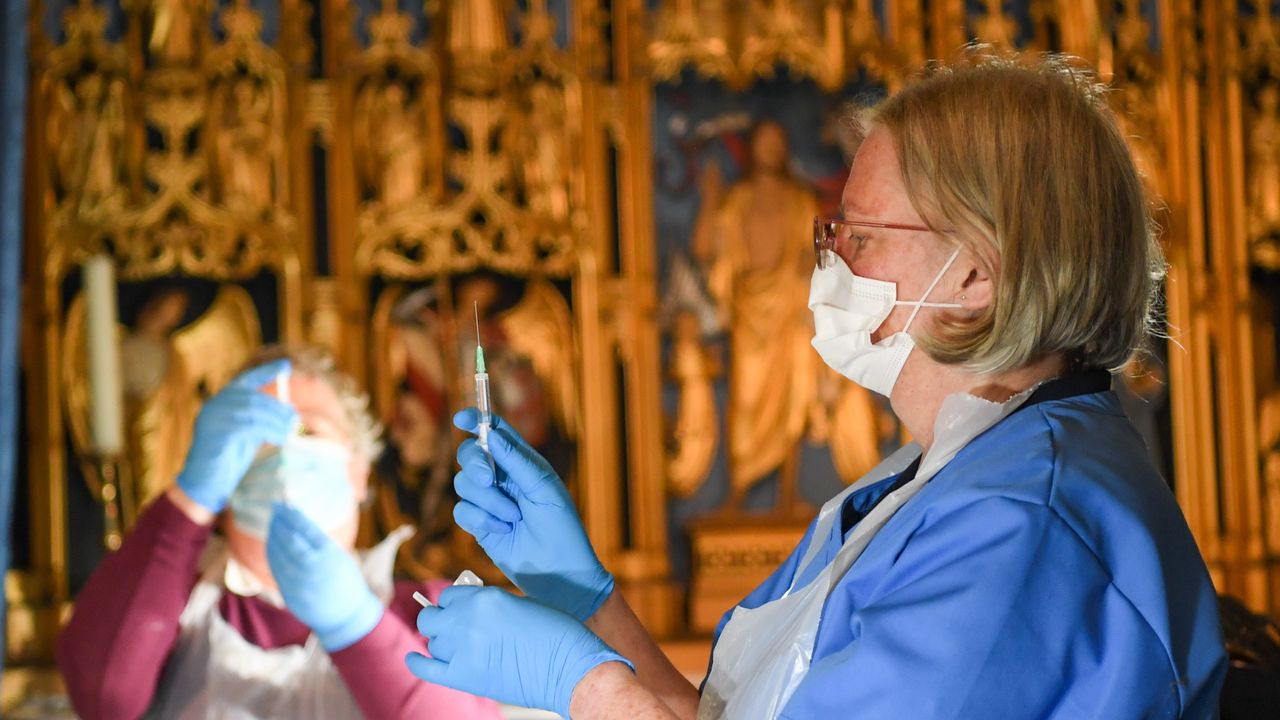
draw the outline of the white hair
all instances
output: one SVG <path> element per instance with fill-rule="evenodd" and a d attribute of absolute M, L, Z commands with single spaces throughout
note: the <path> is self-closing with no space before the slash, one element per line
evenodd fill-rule
<path fill-rule="evenodd" d="M 312 346 L 289 347 L 282 345 L 268 345 L 259 349 L 247 364 L 246 369 L 259 366 L 280 359 L 289 359 L 295 372 L 318 378 L 330 386 L 334 391 L 342 407 L 354 451 L 371 465 L 383 451 L 382 433 L 383 428 L 370 411 L 370 398 L 350 376 L 337 369 L 333 357 L 325 350 Z"/>

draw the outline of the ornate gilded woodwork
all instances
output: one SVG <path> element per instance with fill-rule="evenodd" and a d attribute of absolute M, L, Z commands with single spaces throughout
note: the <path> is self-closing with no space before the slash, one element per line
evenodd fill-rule
<path fill-rule="evenodd" d="M 604 9 L 585 2 L 558 16 L 537 0 L 511 14 L 505 2 L 466 0 L 425 7 L 426 40 L 413 39 L 415 17 L 389 1 L 367 23 L 368 47 L 335 41 L 334 126 L 330 164 L 334 201 L 330 207 L 335 228 L 354 216 L 353 231 L 337 231 L 330 244 L 345 340 L 368 337 L 372 343 L 343 344 L 344 364 L 369 380 L 377 406 L 392 429 L 393 450 L 382 472 L 390 478 L 372 511 L 381 531 L 406 518 L 418 521 L 421 531 L 401 557 L 404 569 L 422 575 L 455 572 L 457 566 L 486 564 L 471 541 L 449 521 L 453 446 L 448 415 L 469 403 L 472 298 L 490 359 L 498 409 L 534 438 L 547 428 L 571 453 L 562 466 L 598 548 L 620 566 L 619 583 L 658 599 L 667 595 L 663 531 L 657 422 L 645 408 L 657 395 L 646 385 L 657 369 L 654 333 L 627 275 L 643 268 L 629 258 L 614 259 L 619 243 L 610 231 L 619 200 L 612 191 L 645 160 L 634 120 L 601 100 L 624 91 L 625 82 L 604 83 Z M 628 461 L 620 461 L 616 424 L 621 415 L 632 428 Z M 671 602 L 664 598 L 645 618 L 659 628 L 671 625 Z M 339 36 L 349 37 L 357 18 L 332 9 Z M 643 235 L 620 244 L 627 256 L 648 253 Z M 523 401 L 504 400 L 503 385 L 524 382 Z M 615 38 L 634 32 L 625 16 L 613 18 Z M 618 517 L 625 511 L 635 532 L 624 538 Z M 618 397 L 619 376 L 628 376 L 629 397 Z M 612 171 L 604 160 L 611 146 L 619 160 Z M 624 511 L 622 494 L 633 494 Z"/>
<path fill-rule="evenodd" d="M 680 0 L 660 3 L 655 12 L 653 36 L 648 45 L 648 58 L 652 77 L 659 82 L 678 82 L 686 67 L 702 78 L 721 80 L 732 88 L 743 89 L 759 80 L 772 78 L 783 68 L 794 78 L 811 78 L 826 90 L 835 91 L 863 71 L 896 83 L 903 68 L 916 65 L 924 59 L 920 0 L 908 0 L 891 9 L 884 21 L 889 33 L 881 32 L 882 19 L 876 16 L 871 0 L 747 0 L 738 4 L 721 0 Z"/>
<path fill-rule="evenodd" d="M 178 328 L 189 298 L 181 289 L 171 288 L 154 294 L 140 310 L 135 326 L 120 328 L 127 444 L 123 466 L 125 476 L 121 482 L 123 526 L 130 527 L 139 509 L 154 500 L 176 478 L 190 443 L 192 426 L 202 398 L 200 388 L 221 388 L 261 345 L 260 322 L 251 297 L 240 287 L 228 285 L 221 287 L 211 305 L 196 319 Z M 63 354 L 61 377 L 69 435 L 74 455 L 86 461 L 94 456 L 89 425 L 89 393 L 85 341 L 85 298 L 80 292 L 68 307 L 62 340 Z M 86 466 L 84 475 L 95 497 L 102 493 L 94 469 Z"/>
<path fill-rule="evenodd" d="M 692 550 L 694 561 L 689 607 L 689 628 L 696 633 L 707 634 L 714 631 L 726 611 L 752 592 L 774 569 L 783 564 L 803 536 L 805 527 L 789 523 L 755 521 L 748 531 L 741 527 L 712 520 L 696 523 Z"/>
<path fill-rule="evenodd" d="M 656 79 L 666 81 L 678 79 L 685 66 L 691 66 L 701 77 L 727 80 L 735 75 L 737 63 L 730 46 L 730 15 L 724 0 L 674 0 L 661 4 L 656 11 L 654 38 L 648 49 L 653 74 Z"/>
<path fill-rule="evenodd" d="M 125 47 L 104 40 L 102 11 L 85 1 L 67 16 L 68 42 L 50 53 L 43 74 L 49 106 L 48 136 L 60 156 L 83 158 L 80 169 L 60 168 L 50 183 L 55 209 L 51 212 L 47 262 L 49 273 L 59 273 L 106 248 L 117 254 L 123 279 L 139 279 L 177 272 L 220 279 L 245 277 L 266 266 L 278 270 L 288 282 L 297 282 L 300 269 L 295 220 L 286 205 L 289 194 L 285 144 L 287 66 L 279 54 L 259 41 L 261 19 L 245 2 L 226 8 L 218 17 L 226 38 L 209 46 L 198 67 L 163 67 L 138 84 L 124 74 Z M 197 51 L 187 45 L 207 43 L 170 37 L 188 27 L 188 20 L 153 24 L 170 26 L 157 61 L 167 64 Z M 158 147 L 140 140 L 143 129 L 158 134 Z M 86 61 L 95 69 L 83 73 Z"/>
<path fill-rule="evenodd" d="M 299 188 L 292 184 L 304 146 L 286 130 L 295 117 L 296 53 L 287 56 L 261 42 L 261 16 L 243 0 L 217 5 L 196 0 L 123 3 L 124 32 L 118 40 L 107 38 L 108 13 L 96 3 L 79 0 L 61 14 L 62 42 L 45 38 L 37 21 L 45 8 L 33 3 L 33 87 L 30 104 L 27 235 L 27 315 L 23 337 L 40 361 L 26 364 L 31 488 L 31 576 L 43 592 L 22 604 L 32 613 L 57 615 L 69 597 L 68 477 L 83 476 L 94 490 L 93 462 L 86 438 L 81 334 L 82 302 L 67 292 L 75 287 L 79 266 L 93 254 L 112 256 L 119 280 L 127 285 L 183 277 L 229 283 L 273 276 L 277 293 L 267 311 L 278 314 L 282 337 L 301 340 L 306 263 L 300 241 Z M 157 340 L 170 370 L 186 369 L 131 399 L 126 456 L 100 461 L 119 474 L 125 522 L 173 473 L 199 392 L 212 392 L 245 360 L 245 347 L 258 344 L 258 310 L 228 283 L 222 297 L 199 322 Z M 281 25 L 305 12 L 286 2 Z M 48 657 L 52 639 L 42 635 L 36 642 Z M 155 433 L 177 432 L 162 442 Z"/>
<path fill-rule="evenodd" d="M 501 2 L 448 2 L 442 20 L 449 33 L 444 45 L 453 67 L 454 92 L 442 98 L 438 63 L 429 51 L 414 47 L 407 38 L 411 21 L 390 2 L 368 25 L 373 44 L 355 59 L 354 148 L 363 189 L 356 243 L 356 268 L 360 273 L 402 278 L 416 278 L 469 271 L 482 266 L 514 274 L 567 275 L 574 270 L 576 242 L 583 221 L 581 163 L 574 151 L 581 147 L 581 78 L 551 37 L 555 26 L 543 3 L 533 3 L 523 22 L 525 32 L 519 47 L 511 47 Z M 461 131 L 460 143 L 445 143 L 444 124 Z M 455 190 L 443 197 L 446 183 Z"/>
<path fill-rule="evenodd" d="M 732 373 L 734 358 L 708 345 L 698 282 L 671 285 L 660 303 L 654 189 L 654 94 L 693 76 L 741 93 L 771 82 L 812 83 L 817 97 L 838 101 L 871 86 L 893 89 L 931 57 L 949 57 L 968 39 L 1023 52 L 1065 49 L 1098 69 L 1154 197 L 1172 272 L 1166 290 L 1173 485 L 1218 585 L 1259 609 L 1280 607 L 1280 379 L 1274 357 L 1280 227 L 1280 57 L 1273 6 L 1264 0 L 1123 2 L 911 0 L 675 0 L 513 5 L 499 0 L 367 3 L 279 1 L 277 42 L 264 43 L 263 17 L 246 0 L 123 0 L 123 28 L 114 37 L 101 1 L 74 0 L 61 20 L 65 38 L 44 38 L 39 2 L 33 12 L 26 344 L 33 552 L 31 572 L 17 575 L 10 650 L 33 662 L 47 657 L 58 611 L 69 597 L 65 481 L 84 456 L 83 389 L 77 386 L 75 269 L 92 253 L 109 252 L 126 284 L 179 274 L 234 286 L 265 273 L 275 279 L 275 308 L 241 297 L 210 310 L 221 329 L 196 321 L 160 338 L 212 388 L 272 320 L 287 341 L 311 340 L 334 350 L 347 370 L 367 384 L 384 419 L 394 425 L 409 366 L 406 347 L 426 337 L 435 344 L 427 361 L 448 409 L 466 404 L 466 342 L 475 277 L 511 288 L 515 296 L 482 313 L 482 333 L 509 336 L 514 358 L 552 399 L 546 416 L 571 444 L 570 475 L 589 532 L 646 622 L 664 633 L 687 623 L 703 630 L 793 543 L 794 518 L 764 534 L 757 518 L 696 519 L 692 613 L 683 619 L 672 587 L 668 504 L 703 492 L 727 441 L 716 386 Z M 448 415 L 430 443 L 432 471 L 410 479 L 424 504 L 406 509 L 382 496 L 370 515 L 422 523 L 448 509 Z M 467 538 L 446 533 L 410 553 L 409 569 L 422 575 L 480 559 Z M 809 425 L 810 439 L 830 442 L 841 414 L 885 437 L 883 419 L 847 392 L 826 398 L 831 410 Z M 832 463 L 852 475 L 868 453 L 842 442 Z M 664 387 L 677 397 L 670 418 L 661 416 Z M 143 392 L 134 421 L 156 416 Z M 320 35 L 308 36 L 309 13 L 320 13 Z M 152 456 L 127 473 L 173 462 Z M 318 46 L 324 62 L 309 76 L 306 68 Z M 424 306 L 438 325 L 421 332 Z"/>

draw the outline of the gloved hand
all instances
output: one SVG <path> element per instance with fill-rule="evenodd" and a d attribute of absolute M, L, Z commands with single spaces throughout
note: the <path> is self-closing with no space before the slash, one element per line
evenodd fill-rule
<path fill-rule="evenodd" d="M 573 691 L 586 673 L 599 664 L 616 661 L 635 667 L 572 617 L 527 598 L 519 598 L 500 588 L 452 586 L 441 594 L 438 607 L 424 608 L 418 615 L 417 628 L 428 640 L 430 658 L 418 653 L 408 653 L 405 664 L 419 679 L 515 705 L 551 710 L 568 719 Z"/>
<path fill-rule="evenodd" d="M 298 415 L 293 407 L 258 390 L 281 373 L 290 373 L 289 360 L 279 360 L 249 370 L 238 376 L 203 405 L 196 419 L 191 445 L 176 483 L 194 502 L 216 514 L 221 511 L 263 444 L 281 445 L 297 422 Z"/>
<path fill-rule="evenodd" d="M 614 579 L 602 565 L 592 547 L 567 490 L 550 465 L 501 419 L 494 415 L 488 443 L 501 478 L 497 484 L 482 449 L 474 439 L 465 440 L 456 455 L 462 469 L 455 477 L 455 488 L 461 500 L 454 508 L 454 519 L 459 526 L 475 537 L 490 558 L 525 594 L 585 622 L 613 591 Z M 455 426 L 474 433 L 478 417 L 474 409 L 464 410 L 454 416 Z"/>
<path fill-rule="evenodd" d="M 269 566 L 288 610 L 312 630 L 326 651 L 333 652 L 346 648 L 366 636 L 381 620 L 385 608 L 369 587 L 354 557 L 295 508 L 275 502 L 267 537 L 266 550 Z"/>

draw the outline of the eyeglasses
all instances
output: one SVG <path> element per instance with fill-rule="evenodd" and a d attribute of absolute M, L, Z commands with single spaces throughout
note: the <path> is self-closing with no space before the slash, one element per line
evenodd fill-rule
<path fill-rule="evenodd" d="M 832 261 L 825 251 L 835 254 L 838 241 L 851 241 L 854 236 L 854 229 L 860 227 L 884 229 L 933 232 L 931 228 L 915 225 L 834 219 L 815 217 L 813 223 L 813 240 L 817 267 L 824 270 Z"/>

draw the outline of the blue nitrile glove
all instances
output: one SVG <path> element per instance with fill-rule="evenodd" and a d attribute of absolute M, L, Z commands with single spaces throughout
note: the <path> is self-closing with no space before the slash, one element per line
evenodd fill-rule
<path fill-rule="evenodd" d="M 453 586 L 441 593 L 438 607 L 424 608 L 417 617 L 418 631 L 428 639 L 429 658 L 419 653 L 408 653 L 405 662 L 412 673 L 426 681 L 511 704 L 554 711 L 567 719 L 574 689 L 587 672 L 601 663 L 616 661 L 635 667 L 572 617 L 529 598 L 520 598 L 500 588 Z"/>
<path fill-rule="evenodd" d="M 196 419 L 191 445 L 176 483 L 196 503 L 214 513 L 221 511 L 263 444 L 281 445 L 297 422 L 298 415 L 292 406 L 260 391 L 261 386 L 275 379 L 277 375 L 290 372 L 291 366 L 288 360 L 279 360 L 249 370 L 235 378 L 219 392 L 204 403 Z"/>
<path fill-rule="evenodd" d="M 326 651 L 333 652 L 346 648 L 366 636 L 380 621 L 384 611 L 383 605 L 370 589 L 354 557 L 296 509 L 282 503 L 275 503 L 266 543 L 266 552 L 270 568 L 288 610 L 312 630 Z"/>
<path fill-rule="evenodd" d="M 490 558 L 525 594 L 585 622 L 613 591 L 614 578 L 602 565 L 590 543 L 566 487 L 548 463 L 496 415 L 488 444 L 501 477 L 500 485 L 494 482 L 493 474 L 481 448 L 473 438 L 463 442 L 456 456 L 462 469 L 455 477 L 455 488 L 461 500 L 454 508 L 455 523 L 475 537 Z M 466 409 L 454 416 L 454 424 L 461 429 L 474 432 L 477 421 L 476 410 Z"/>

